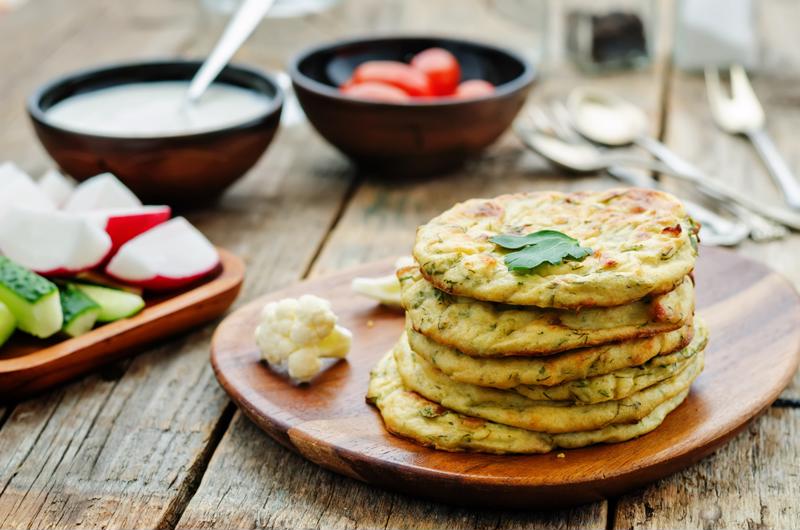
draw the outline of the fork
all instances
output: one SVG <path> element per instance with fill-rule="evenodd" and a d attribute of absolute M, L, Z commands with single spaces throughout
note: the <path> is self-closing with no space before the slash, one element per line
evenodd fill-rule
<path fill-rule="evenodd" d="M 705 75 L 707 94 L 714 119 L 719 127 L 730 134 L 740 134 L 746 136 L 753 144 L 785 198 L 786 203 L 793 208 L 800 209 L 800 184 L 768 135 L 765 128 L 765 114 L 742 66 L 736 65 L 730 68 L 731 97 L 727 96 L 723 89 L 719 71 L 711 67 L 706 68 Z"/>

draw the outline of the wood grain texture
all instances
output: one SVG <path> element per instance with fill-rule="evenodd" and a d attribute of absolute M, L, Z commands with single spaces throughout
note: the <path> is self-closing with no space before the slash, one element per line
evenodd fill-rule
<path fill-rule="evenodd" d="M 571 528 L 604 529 L 606 521 L 606 503 L 595 503 L 586 507 L 548 512 L 493 510 L 447 506 L 394 493 L 359 482 L 326 470 L 289 451 L 267 436 L 243 415 L 237 413 L 229 433 L 216 452 L 199 490 L 178 525 L 182 529 L 238 528 L 243 529 L 325 528 L 330 529 L 358 528 L 377 529 L 564 529 Z M 242 463 L 242 454 L 251 455 L 246 462 Z"/>
<path fill-rule="evenodd" d="M 742 137 L 727 135 L 716 127 L 710 112 L 703 77 L 677 72 L 672 73 L 665 141 L 675 151 L 705 170 L 708 174 L 763 200 L 781 204 L 780 194 L 751 144 Z M 757 95 L 765 110 L 767 118 L 767 129 L 796 176 L 800 179 L 800 153 L 796 148 L 800 135 L 796 126 L 800 121 L 800 101 L 797 94 L 797 80 L 800 76 L 800 52 L 793 43 L 790 34 L 783 31 L 787 20 L 797 20 L 800 15 L 800 3 L 778 0 L 758 2 L 761 55 L 764 61 L 761 71 L 753 77 L 752 82 Z M 800 286 L 800 234 L 794 233 L 785 239 L 764 243 L 746 242 L 738 248 L 739 252 L 767 264 L 787 276 L 796 286 Z M 784 393 L 782 398 L 800 403 L 800 372 L 794 382 Z M 688 187 L 672 183 L 672 189 L 677 190 L 684 196 L 691 197 L 693 192 Z"/>
<path fill-rule="evenodd" d="M 218 380 L 243 412 L 279 442 L 324 467 L 368 483 L 417 496 L 470 506 L 546 508 L 586 503 L 604 496 L 613 496 L 679 470 L 714 450 L 772 403 L 788 383 L 800 363 L 800 298 L 785 278 L 757 263 L 720 249 L 703 249 L 696 270 L 698 311 L 709 324 L 711 341 L 706 351 L 706 368 L 685 403 L 671 414 L 655 432 L 630 442 L 566 451 L 566 458 L 558 459 L 555 454 L 525 456 L 452 453 L 425 448 L 387 433 L 377 413 L 363 401 L 372 367 L 397 340 L 403 325 L 403 313 L 384 308 L 353 294 L 349 285 L 353 277 L 382 275 L 392 271 L 391 260 L 361 266 L 330 276 L 306 281 L 256 300 L 232 314 L 217 328 L 212 343 L 212 363 Z M 312 293 L 330 300 L 341 324 L 352 331 L 355 339 L 347 361 L 334 364 L 309 385 L 295 386 L 262 364 L 253 334 L 265 302 Z M 757 318 L 741 308 L 754 306 L 762 308 Z M 745 371 L 754 374 L 745 381 L 740 378 Z"/>
<path fill-rule="evenodd" d="M 166 343 L 101 376 L 92 376 L 39 399 L 18 405 L 0 432 L 0 454 L 15 456 L 5 464 L 6 472 L 0 478 L 0 525 L 4 527 L 51 526 L 76 527 L 144 527 L 171 526 L 181 513 L 230 417 L 225 416 L 228 400 L 215 381 L 207 361 L 211 325 L 183 339 Z M 324 172 L 309 172 L 293 147 L 284 143 L 274 158 L 224 198 L 214 220 L 197 213 L 190 218 L 215 241 L 225 241 L 229 247 L 240 248 L 250 270 L 262 271 L 246 279 L 243 299 L 298 279 L 310 265 L 316 249 L 336 214 L 347 187 L 347 176 L 335 173 L 335 164 Z M 295 207 L 298 203 L 307 205 L 301 211 Z"/>
<path fill-rule="evenodd" d="M 798 497 L 798 407 L 800 403 L 800 377 L 798 373 L 773 408 L 713 456 L 682 472 L 652 485 L 639 493 L 619 498 L 615 524 L 617 528 L 792 528 L 800 525 L 800 511 L 792 500 Z M 779 203 L 779 195 L 765 169 L 750 145 L 743 139 L 726 135 L 715 126 L 708 106 L 703 78 L 674 71 L 669 95 L 665 140 L 670 147 L 714 176 L 759 198 Z M 800 175 L 800 158 L 796 149 L 798 134 L 796 125 L 800 119 L 795 81 L 800 75 L 800 53 L 786 30 L 787 22 L 800 16 L 800 4 L 780 0 L 758 1 L 763 66 L 752 82 L 767 115 L 767 128 L 796 175 Z M 745 242 L 737 251 L 781 271 L 795 286 L 800 285 L 800 235 L 793 233 L 787 239 L 766 243 Z M 675 188 L 689 198 L 692 193 L 684 187 Z"/>
<path fill-rule="evenodd" d="M 700 529 L 721 528 L 795 528 L 800 514 L 796 501 L 800 496 L 800 447 L 794 441 L 800 437 L 800 410 L 795 408 L 773 407 L 730 442 L 702 462 L 627 497 L 619 503 L 615 527 L 620 529 L 696 528 Z"/>
<path fill-rule="evenodd" d="M 216 276 L 193 288 L 177 294 L 146 298 L 146 307 L 137 315 L 98 327 L 78 337 L 47 342 L 18 335 L 5 344 L 0 352 L 0 401 L 13 403 L 42 392 L 59 384 L 140 351 L 145 347 L 206 323 L 218 317 L 230 307 L 239 292 L 244 276 L 244 264 L 239 258 L 219 248 L 221 269 Z"/>
<path fill-rule="evenodd" d="M 40 527 L 172 526 L 183 512 L 182 526 L 377 527 L 457 527 L 605 527 L 608 512 L 603 502 L 556 514 L 492 512 L 450 508 L 370 488 L 307 463 L 267 438 L 238 413 L 227 432 L 230 407 L 207 365 L 209 328 L 184 339 L 173 341 L 46 396 L 17 406 L 0 431 L 0 527 Z M 331 270 L 373 258 L 408 253 L 415 226 L 460 198 L 536 188 L 595 187 L 610 185 L 609 179 L 555 177 L 537 156 L 521 152 L 513 138 L 507 137 L 481 161 L 439 183 L 362 181 L 338 224 L 338 212 L 353 177 L 345 162 L 305 127 L 283 128 L 266 158 L 215 207 L 191 216 L 215 242 L 246 258 L 249 272 L 242 301 L 296 280 L 313 264 L 313 272 Z M 78 4 L 56 0 L 29 0 L 21 9 L 0 16 L 0 35 L 16 45 L 0 47 L 0 123 L 0 160 L 12 159 L 36 175 L 50 165 L 28 125 L 22 101 L 38 83 L 76 68 L 136 57 L 202 56 L 209 51 L 225 20 L 198 10 L 198 0 L 143 0 L 121 6 L 98 0 L 84 0 Z M 290 54 L 311 43 L 357 34 L 406 28 L 478 38 L 528 51 L 531 43 L 519 21 L 494 16 L 492 2 L 453 0 L 347 0 L 321 15 L 264 22 L 235 59 L 271 70 L 282 68 Z M 778 481 L 796 481 L 796 475 L 779 473 L 796 464 L 794 441 L 786 440 L 785 413 L 758 432 L 765 445 L 780 446 L 772 462 L 747 457 L 750 439 L 742 435 L 719 453 L 673 479 L 690 480 L 679 500 L 676 486 L 647 489 L 657 501 L 654 516 L 661 527 L 683 527 L 687 512 L 719 504 L 731 525 L 755 526 L 754 503 L 747 503 L 747 516 L 736 519 L 741 503 L 734 492 L 753 496 Z M 783 87 L 766 101 L 770 129 L 797 171 L 794 143 L 797 100 L 791 79 L 800 72 L 794 27 L 798 5 L 790 0 L 759 1 L 769 70 L 755 83 L 760 96 L 775 83 Z M 645 106 L 652 113 L 654 131 L 659 131 L 663 70 L 591 79 Z M 700 89 L 687 107 L 689 127 L 677 131 L 695 162 L 703 162 L 712 149 L 708 142 L 692 135 L 691 126 L 714 130 Z M 795 278 L 799 250 L 792 240 L 743 249 Z M 742 167 L 736 153 L 747 147 L 734 138 L 727 149 L 709 159 L 710 168 L 746 178 L 750 167 L 763 172 L 757 162 Z M 552 82 L 536 87 L 534 97 L 542 100 L 588 80 L 554 68 L 546 73 Z M 764 494 L 765 510 L 779 509 L 786 527 L 798 526 L 800 514 Z M 554 9 L 550 42 L 555 52 L 562 42 Z M 738 481 L 738 471 L 758 468 L 770 470 Z M 203 475 L 203 483 L 184 514 L 183 509 Z M 670 508 L 672 501 L 687 504 L 686 512 Z M 327 242 L 318 261 L 314 257 L 322 240 Z M 796 388 L 783 395 L 798 402 Z M 693 490 L 702 483 L 704 495 L 692 495 Z M 622 509 L 642 501 L 636 497 Z M 761 183 L 770 190 L 765 172 Z M 207 473 L 204 468 L 216 448 Z"/>
<path fill-rule="evenodd" d="M 612 179 L 604 177 L 557 176 L 540 157 L 520 149 L 518 141 L 510 134 L 501 139 L 484 157 L 461 171 L 434 179 L 387 181 L 365 174 L 313 266 L 312 276 L 380 258 L 410 253 L 416 227 L 456 202 L 467 198 L 536 189 L 595 189 L 616 185 Z M 291 43 L 298 49 L 302 47 L 292 33 L 304 30 L 306 22 L 329 34 L 331 38 L 374 31 L 396 31 L 405 28 L 479 39 L 513 47 L 524 53 L 533 52 L 525 25 L 496 15 L 489 3 L 454 0 L 428 2 L 424 0 L 402 1 L 363 1 L 344 2 L 329 12 L 309 19 L 288 21 L 286 25 L 268 19 L 253 36 L 254 44 Z M 309 500 L 297 490 L 272 479 L 280 470 L 260 463 L 273 460 L 272 453 L 290 453 L 270 441 L 241 443 L 255 431 L 240 412 L 223 438 L 199 489 L 181 519 L 181 526 L 226 526 L 275 525 L 267 509 L 290 498 L 305 505 Z M 664 67 L 660 62 L 650 71 L 591 79 L 592 84 L 621 93 L 646 108 L 656 134 L 660 127 L 661 96 Z M 400 495 L 392 495 L 392 520 L 398 526 L 443 527 L 465 525 L 465 512 Z M 557 3 L 550 14 L 550 53 L 545 80 L 532 90 L 532 102 L 543 102 L 560 95 L 581 79 L 575 71 L 561 67 L 560 14 Z M 512 521 L 529 526 L 604 527 L 607 504 L 603 501 L 554 516 L 531 511 Z M 338 480 L 359 491 L 359 503 L 384 511 L 386 494 L 342 478 Z M 296 517 L 287 519 L 299 527 L 319 528 L 318 511 L 301 509 Z M 246 477 L 250 489 L 248 499 L 228 492 L 239 476 Z M 317 467 L 308 483 L 325 479 L 330 473 Z M 245 46 L 240 55 L 246 60 L 254 48 Z M 360 522 L 343 520 L 338 526 L 358 526 Z M 488 526 L 491 516 L 481 515 L 479 521 Z M 307 42 L 319 42 L 329 37 L 320 35 Z M 341 513 L 334 502 L 328 509 Z M 307 493 L 313 499 L 319 489 Z"/>
<path fill-rule="evenodd" d="M 207 360 L 211 326 L 144 352 L 132 361 L 125 361 L 78 382 L 16 406 L 0 431 L 0 527 L 109 527 L 148 528 L 173 526 L 193 493 L 214 448 L 231 419 L 229 401 L 216 382 Z M 280 132 L 267 157 L 246 177 L 235 185 L 215 208 L 187 215 L 212 240 L 244 258 L 251 273 L 244 283 L 243 300 L 300 278 L 306 272 L 337 214 L 353 178 L 346 165 L 302 126 Z M 36 175 L 49 165 L 27 124 L 22 102 L 35 85 L 55 75 L 100 62 L 145 56 L 206 53 L 217 34 L 204 32 L 196 0 L 184 0 L 168 3 L 146 1 L 121 7 L 97 0 L 88 0 L 76 8 L 74 33 L 58 30 L 51 36 L 43 29 L 67 11 L 46 0 L 37 0 L 0 19 L 0 34 L 20 17 L 28 21 L 18 48 L 25 49 L 24 42 L 54 40 L 41 48 L 53 50 L 35 57 L 3 93 L 0 112 L 4 127 L 0 140 L 0 160 L 12 159 Z M 285 48 L 272 47 L 247 54 L 258 64 L 270 64 L 289 53 Z"/>

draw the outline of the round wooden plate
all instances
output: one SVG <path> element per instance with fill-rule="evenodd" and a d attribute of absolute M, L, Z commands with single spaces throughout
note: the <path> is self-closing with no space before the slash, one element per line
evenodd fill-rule
<path fill-rule="evenodd" d="M 551 508 L 579 504 L 622 493 L 686 467 L 716 449 L 773 402 L 795 373 L 800 357 L 800 300 L 793 286 L 779 274 L 758 263 L 728 251 L 704 247 L 696 269 L 698 311 L 709 323 L 711 339 L 706 354 L 706 367 L 686 401 L 653 432 L 630 442 L 563 451 L 566 455 L 494 455 L 434 451 L 387 433 L 376 410 L 364 402 L 371 367 L 397 340 L 403 325 L 402 313 L 384 308 L 350 291 L 351 278 L 391 273 L 393 260 L 370 264 L 331 276 L 306 281 L 256 300 L 231 315 L 217 328 L 212 347 L 212 363 L 221 384 L 247 416 L 279 442 L 321 466 L 365 482 L 401 492 L 459 504 L 523 508 Z M 267 301 L 310 293 L 330 299 L 342 324 L 353 331 L 355 339 L 348 359 L 329 368 L 310 385 L 295 386 L 260 362 L 253 336 L 261 308 Z"/>

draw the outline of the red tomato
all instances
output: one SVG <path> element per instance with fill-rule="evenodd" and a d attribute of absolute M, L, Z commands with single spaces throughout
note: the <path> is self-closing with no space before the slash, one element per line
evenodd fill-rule
<path fill-rule="evenodd" d="M 468 99 L 482 97 L 490 95 L 494 93 L 495 89 L 494 85 L 484 80 L 479 80 L 470 80 L 462 82 L 458 87 L 455 94 L 455 97 L 461 99 Z"/>
<path fill-rule="evenodd" d="M 353 84 L 349 82 L 340 88 L 340 92 L 356 98 L 383 102 L 405 103 L 411 100 L 410 96 L 402 90 L 394 86 L 388 84 L 375 82 L 366 82 L 358 84 Z"/>
<path fill-rule="evenodd" d="M 455 56 L 447 50 L 440 48 L 429 48 L 419 53 L 412 58 L 411 62 L 411 66 L 425 73 L 430 82 L 431 88 L 434 94 L 440 96 L 453 95 L 456 90 L 461 77 L 460 66 Z"/>
<path fill-rule="evenodd" d="M 404 63 L 393 61 L 368 61 L 361 64 L 355 69 L 351 81 L 356 84 L 368 82 L 377 82 L 392 85 L 402 90 L 411 96 L 428 96 L 433 95 L 429 80 L 424 73 Z"/>

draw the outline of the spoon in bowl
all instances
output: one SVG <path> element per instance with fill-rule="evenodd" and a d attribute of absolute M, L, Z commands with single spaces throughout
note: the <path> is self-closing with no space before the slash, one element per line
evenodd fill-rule
<path fill-rule="evenodd" d="M 620 97 L 603 91 L 582 87 L 572 90 L 567 101 L 567 112 L 569 121 L 583 136 L 596 143 L 613 147 L 627 146 L 633 144 L 644 149 L 660 160 L 673 171 L 693 177 L 699 183 L 713 181 L 698 168 L 675 153 L 663 143 L 647 134 L 648 125 L 646 115 L 640 108 Z M 783 226 L 775 223 L 756 213 L 756 208 L 746 207 L 739 201 L 722 203 L 722 206 L 750 227 L 752 239 L 759 241 L 778 239 L 788 235 L 788 230 Z"/>
<path fill-rule="evenodd" d="M 275 0 L 244 0 L 227 25 L 222 36 L 215 46 L 211 53 L 195 74 L 191 82 L 186 95 L 187 102 L 191 104 L 197 102 L 208 87 L 225 67 L 235 53 L 247 39 L 275 2 Z"/>

